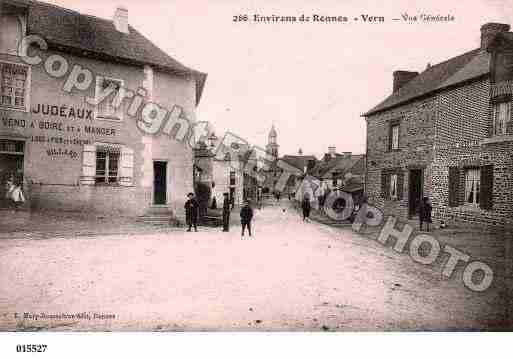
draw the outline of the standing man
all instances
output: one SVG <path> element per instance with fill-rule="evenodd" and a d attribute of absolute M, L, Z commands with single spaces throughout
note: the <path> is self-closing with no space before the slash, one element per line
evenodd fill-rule
<path fill-rule="evenodd" d="M 420 231 L 424 230 L 423 229 L 423 223 L 426 223 L 427 230 L 429 233 L 430 229 L 430 224 L 432 221 L 432 206 L 430 202 L 428 197 L 423 197 L 421 202 L 419 206 L 419 211 Z"/>
<path fill-rule="evenodd" d="M 311 205 L 308 193 L 305 193 L 303 198 L 302 205 L 303 221 L 308 221 L 309 219 L 311 209 Z"/>
<path fill-rule="evenodd" d="M 244 201 L 244 205 L 241 209 L 240 214 L 242 230 L 242 237 L 244 237 L 245 229 L 247 226 L 249 234 L 250 238 L 252 236 L 251 227 L 251 223 L 253 216 L 253 211 L 248 200 Z"/>
<path fill-rule="evenodd" d="M 188 226 L 187 232 L 191 232 L 192 226 L 194 226 L 195 232 L 197 232 L 197 228 L 198 212 L 199 208 L 198 203 L 195 198 L 194 193 L 190 192 L 187 196 L 188 200 L 185 202 L 185 206 L 184 206 L 186 213 L 186 222 Z"/>
<path fill-rule="evenodd" d="M 229 195 L 227 192 L 223 193 L 224 198 L 223 203 L 223 232 L 228 232 L 229 230 L 230 215 L 231 205 Z"/>

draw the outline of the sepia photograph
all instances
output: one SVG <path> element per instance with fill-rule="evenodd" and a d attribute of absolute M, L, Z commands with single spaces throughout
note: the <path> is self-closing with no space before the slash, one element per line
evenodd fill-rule
<path fill-rule="evenodd" d="M 333 332 L 510 332 L 513 325 L 513 6 L 510 0 L 446 1 L 321 1 L 49 0 L 1 0 L 0 5 L 0 329 L 1 333 L 138 332 L 322 333 Z M 9 349 L 12 353 L 46 352 L 48 345 L 24 340 Z"/>

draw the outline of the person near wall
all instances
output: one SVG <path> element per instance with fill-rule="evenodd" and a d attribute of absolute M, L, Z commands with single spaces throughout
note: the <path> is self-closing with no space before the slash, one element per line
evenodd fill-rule
<path fill-rule="evenodd" d="M 303 221 L 305 221 L 309 220 L 310 213 L 311 209 L 311 205 L 309 195 L 306 193 L 303 198 L 302 203 L 302 207 Z"/>
<path fill-rule="evenodd" d="M 244 237 L 245 232 L 245 228 L 247 227 L 249 234 L 250 238 L 252 235 L 251 223 L 253 216 L 253 211 L 248 200 L 244 201 L 244 205 L 241 209 L 240 214 L 242 230 L 242 237 Z"/>
<path fill-rule="evenodd" d="M 19 209 L 25 202 L 26 200 L 21 186 L 20 183 L 15 182 L 13 179 L 9 179 L 6 183 L 6 199 L 7 199 L 11 202 L 15 209 Z"/>
<path fill-rule="evenodd" d="M 194 226 L 195 231 L 197 232 L 197 226 L 199 206 L 198 203 L 195 198 L 194 193 L 190 192 L 187 196 L 188 200 L 186 201 L 184 206 L 186 214 L 186 222 L 188 226 L 187 232 L 191 232 L 192 227 Z"/>
<path fill-rule="evenodd" d="M 425 221 L 426 225 L 426 229 L 429 233 L 430 229 L 430 224 L 432 221 L 431 217 L 432 215 L 432 206 L 428 197 L 423 197 L 420 203 L 419 208 L 419 215 L 420 229 L 422 232 L 423 228 L 423 224 Z"/>
<path fill-rule="evenodd" d="M 223 193 L 224 200 L 223 201 L 223 229 L 224 233 L 229 231 L 230 213 L 231 209 L 231 205 L 229 195 L 228 193 Z"/>

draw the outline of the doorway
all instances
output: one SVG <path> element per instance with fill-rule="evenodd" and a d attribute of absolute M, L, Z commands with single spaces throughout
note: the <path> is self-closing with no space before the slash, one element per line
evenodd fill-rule
<path fill-rule="evenodd" d="M 418 207 L 422 198 L 423 194 L 423 169 L 411 169 L 409 172 L 409 218 L 416 216 L 418 213 Z"/>
<path fill-rule="evenodd" d="M 154 184 L 153 201 L 154 205 L 167 205 L 167 162 L 163 161 L 153 161 L 154 179 Z"/>
<path fill-rule="evenodd" d="M 7 187 L 7 181 L 11 181 L 20 185 L 23 186 L 24 178 L 24 147 L 25 143 L 22 141 L 0 139 L 0 208 L 8 207 L 11 202 L 6 199 Z"/>

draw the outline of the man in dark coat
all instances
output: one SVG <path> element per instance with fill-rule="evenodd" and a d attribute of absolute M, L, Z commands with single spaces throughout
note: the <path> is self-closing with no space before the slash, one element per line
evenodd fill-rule
<path fill-rule="evenodd" d="M 186 222 L 188 226 L 188 228 L 187 232 L 191 232 L 192 227 L 193 225 L 195 230 L 197 233 L 197 226 L 198 214 L 199 208 L 198 203 L 193 193 L 189 193 L 187 196 L 188 200 L 186 201 L 184 206 L 186 214 Z"/>
<path fill-rule="evenodd" d="M 251 223 L 253 216 L 253 211 L 248 200 L 244 201 L 244 205 L 241 209 L 240 214 L 242 230 L 242 237 L 244 237 L 245 229 L 247 227 L 249 234 L 250 238 L 252 235 L 251 227 Z"/>
<path fill-rule="evenodd" d="M 231 209 L 231 205 L 229 195 L 228 193 L 223 193 L 224 198 L 223 203 L 223 229 L 224 233 L 229 231 L 230 213 Z"/>
<path fill-rule="evenodd" d="M 302 203 L 303 221 L 309 220 L 309 219 L 311 208 L 310 200 L 308 194 L 305 194 Z"/>
<path fill-rule="evenodd" d="M 422 232 L 423 224 L 425 221 L 427 228 L 428 233 L 429 231 L 429 225 L 432 221 L 431 217 L 432 215 L 432 207 L 431 205 L 428 197 L 423 197 L 423 198 L 419 206 L 419 213 L 420 229 Z"/>

